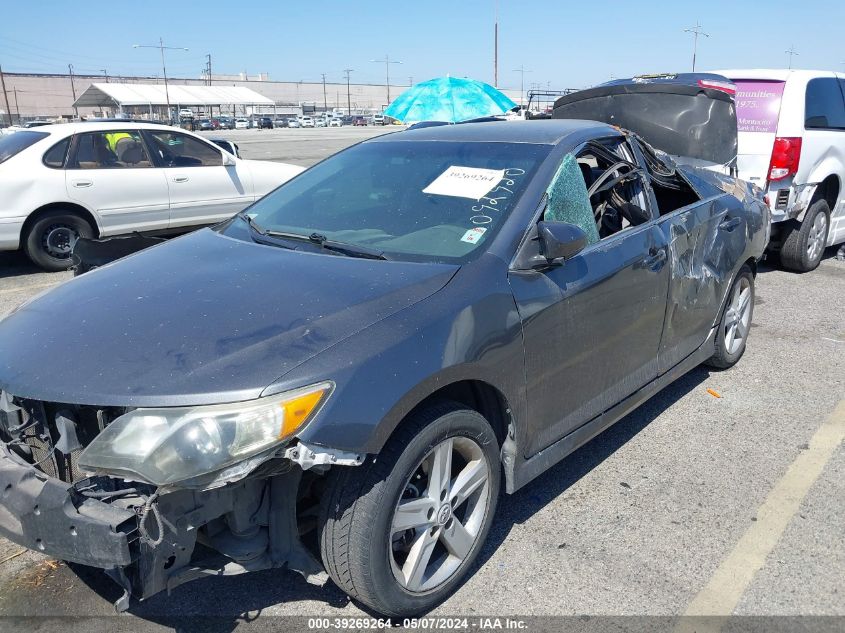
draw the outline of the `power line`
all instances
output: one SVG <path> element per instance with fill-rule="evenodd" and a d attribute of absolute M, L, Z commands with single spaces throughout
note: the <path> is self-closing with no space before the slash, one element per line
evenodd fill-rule
<path fill-rule="evenodd" d="M 170 104 L 165 61 L 165 50 L 181 50 L 188 51 L 188 48 L 180 47 L 175 47 L 165 46 L 163 43 L 163 39 L 160 37 L 159 45 L 141 45 L 135 44 L 132 48 L 159 48 L 161 55 L 163 76 L 167 106 L 167 115 L 169 119 L 172 115 L 171 110 L 171 104 Z"/>

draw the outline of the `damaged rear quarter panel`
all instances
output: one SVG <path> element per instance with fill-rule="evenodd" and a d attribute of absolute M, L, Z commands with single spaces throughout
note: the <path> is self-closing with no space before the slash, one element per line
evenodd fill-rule
<path fill-rule="evenodd" d="M 700 192 L 711 195 L 698 202 L 668 214 L 658 223 L 667 239 L 673 273 L 670 285 L 664 329 L 658 360 L 659 369 L 661 373 L 675 365 L 701 345 L 701 332 L 706 332 L 716 323 L 730 285 L 739 268 L 749 257 L 747 250 L 757 222 L 749 220 L 750 210 L 756 206 L 753 200 L 744 203 L 734 196 L 717 193 L 714 187 L 690 179 Z"/>

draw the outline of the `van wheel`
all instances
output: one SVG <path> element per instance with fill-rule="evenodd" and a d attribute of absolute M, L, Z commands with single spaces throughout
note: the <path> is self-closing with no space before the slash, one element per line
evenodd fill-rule
<path fill-rule="evenodd" d="M 41 213 L 31 225 L 24 239 L 24 251 L 33 263 L 47 271 L 60 271 L 68 269 L 72 265 L 71 254 L 74 245 L 80 237 L 91 238 L 95 233 L 93 227 L 84 219 L 75 212 L 61 209 L 57 209 Z"/>
<path fill-rule="evenodd" d="M 743 266 L 735 279 L 726 303 L 719 326 L 715 341 L 715 350 L 713 356 L 704 363 L 718 369 L 726 369 L 736 364 L 744 354 L 752 321 L 755 293 L 753 273 L 748 266 Z"/>
<path fill-rule="evenodd" d="M 786 233 L 780 253 L 780 259 L 784 268 L 798 272 L 808 272 L 817 268 L 821 261 L 827 242 L 829 227 L 830 210 L 827 201 L 822 199 L 814 202 L 807 211 L 803 221 L 800 225 L 794 224 L 786 229 Z"/>
<path fill-rule="evenodd" d="M 348 594 L 386 617 L 409 617 L 424 613 L 443 601 L 456 589 L 476 559 L 490 529 L 499 493 L 501 468 L 496 437 L 488 422 L 478 413 L 455 403 L 443 403 L 411 415 L 375 458 L 358 467 L 337 467 L 330 470 L 320 512 L 320 547 L 323 563 L 335 583 Z"/>

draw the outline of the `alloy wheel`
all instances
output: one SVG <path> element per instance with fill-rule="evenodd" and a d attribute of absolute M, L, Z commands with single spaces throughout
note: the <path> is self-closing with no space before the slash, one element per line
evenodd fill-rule
<path fill-rule="evenodd" d="M 735 286 L 730 303 L 727 309 L 723 326 L 725 346 L 728 354 L 734 354 L 741 348 L 747 336 L 750 325 L 752 291 L 750 281 L 745 277 L 741 277 Z"/>
<path fill-rule="evenodd" d="M 490 465 L 480 445 L 468 437 L 452 437 L 441 442 L 422 459 L 413 472 L 394 511 L 390 531 L 389 557 L 395 579 L 406 590 L 413 593 L 427 592 L 447 581 L 457 572 L 474 547 L 482 529 L 490 501 Z"/>
<path fill-rule="evenodd" d="M 810 262 L 814 262 L 824 249 L 826 244 L 827 234 L 827 215 L 820 211 L 816 216 L 808 234 L 807 243 L 807 254 Z"/>

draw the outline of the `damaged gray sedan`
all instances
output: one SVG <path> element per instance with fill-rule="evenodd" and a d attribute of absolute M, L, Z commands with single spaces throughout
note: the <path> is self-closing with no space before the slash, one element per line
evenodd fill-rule
<path fill-rule="evenodd" d="M 22 305 L 0 324 L 0 536 L 48 555 L 101 568 L 126 590 L 118 608 L 200 577 L 287 567 L 318 583 L 330 577 L 350 596 L 382 615 L 404 616 L 426 612 L 458 588 L 484 545 L 501 491 L 513 493 L 700 362 L 727 369 L 741 358 L 750 332 L 756 267 L 768 239 L 769 211 L 752 187 L 723 175 L 677 167 L 634 135 L 595 121 L 547 121 L 443 126 L 385 135 L 354 146 L 305 171 L 232 219 L 100 267 Z"/>

